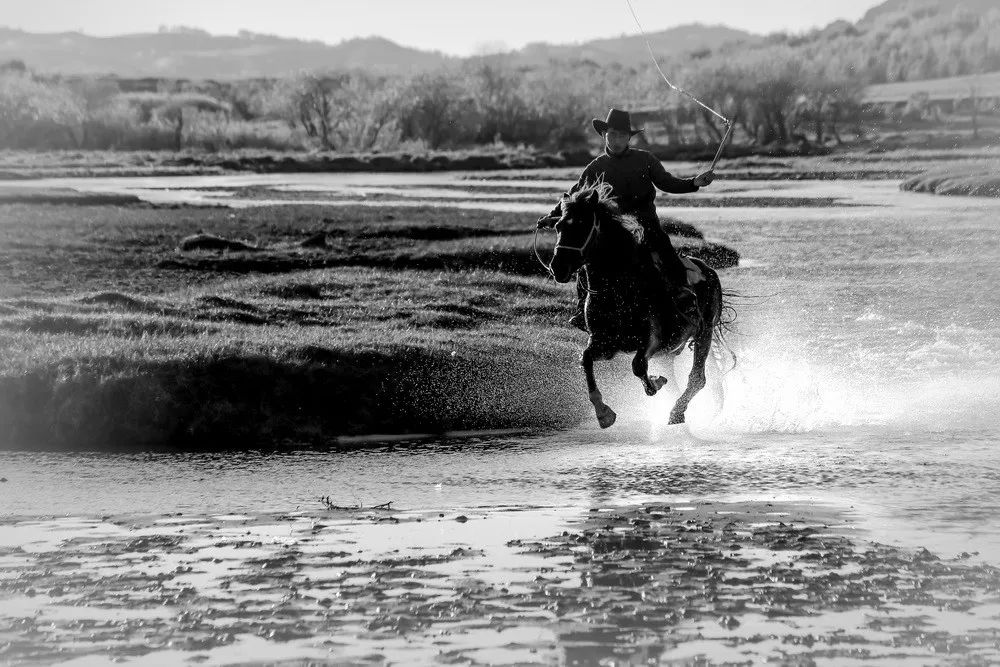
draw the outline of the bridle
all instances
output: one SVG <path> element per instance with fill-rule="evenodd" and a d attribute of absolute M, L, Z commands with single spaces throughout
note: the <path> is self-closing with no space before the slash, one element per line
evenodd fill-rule
<path fill-rule="evenodd" d="M 593 238 L 595 234 L 599 229 L 599 225 L 596 212 L 594 213 L 591 228 L 586 238 L 581 246 L 577 247 L 561 244 L 557 244 L 554 249 L 554 253 L 556 253 L 561 249 L 563 249 L 578 252 L 582 255 L 584 254 L 587 247 Z"/>
<path fill-rule="evenodd" d="M 553 256 L 561 249 L 580 253 L 582 258 L 585 253 L 587 248 L 598 231 L 600 227 L 596 212 L 594 213 L 592 223 L 587 237 L 579 247 L 567 245 L 560 243 L 555 246 Z M 534 253 L 539 262 L 546 270 L 550 276 L 554 276 L 551 266 L 551 262 L 547 263 L 543 260 L 538 250 L 537 244 L 538 234 L 538 229 L 536 226 L 533 242 L 533 247 Z"/>

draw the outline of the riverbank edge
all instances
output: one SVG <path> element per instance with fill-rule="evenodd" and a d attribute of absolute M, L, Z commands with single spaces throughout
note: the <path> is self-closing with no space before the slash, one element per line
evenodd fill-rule
<path fill-rule="evenodd" d="M 530 169 L 583 167 L 593 160 L 598 152 L 584 148 L 550 151 L 522 148 L 483 148 L 452 151 L 344 154 L 323 152 L 301 153 L 250 152 L 224 153 L 189 153 L 89 151 L 30 152 L 26 151 L 0 152 L 0 180 L 29 180 L 41 178 L 70 177 L 194 176 L 230 173 L 417 173 L 460 171 L 500 171 Z M 728 158 L 753 157 L 779 158 L 829 155 L 832 149 L 797 146 L 739 147 L 729 146 L 725 152 Z M 715 156 L 716 146 L 693 146 L 687 147 L 653 146 L 649 149 L 664 161 L 709 161 Z"/>
<path fill-rule="evenodd" d="M 903 191 L 950 196 L 964 196 L 1000 198 L 1000 171 L 985 171 L 981 168 L 964 168 L 928 171 L 905 180 L 900 186 Z"/>
<path fill-rule="evenodd" d="M 0 377 L 0 439 L 8 450 L 42 450 L 63 451 L 193 449 L 199 450 L 276 449 L 294 446 L 368 447 L 371 433 L 402 439 L 481 431 L 554 429 L 577 425 L 585 416 L 586 402 L 572 351 L 556 345 L 545 351 L 525 350 L 523 346 L 499 346 L 489 353 L 461 344 L 448 351 L 411 343 L 386 350 L 374 350 L 311 346 L 274 350 L 269 354 L 199 354 L 192 358 L 161 360 L 149 358 L 122 363 L 114 359 L 64 358 L 47 362 L 22 373 Z"/>

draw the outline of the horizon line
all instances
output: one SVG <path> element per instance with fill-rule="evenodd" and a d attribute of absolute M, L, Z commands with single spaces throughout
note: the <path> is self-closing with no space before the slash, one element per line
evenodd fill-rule
<path fill-rule="evenodd" d="M 425 53 L 434 53 L 455 58 L 471 58 L 514 53 L 533 45 L 574 46 L 607 40 L 622 39 L 643 39 L 639 33 L 622 32 L 618 34 L 571 42 L 530 41 L 519 47 L 514 47 L 499 51 L 462 54 L 408 45 L 380 34 L 357 35 L 334 42 L 275 33 L 264 33 L 242 28 L 230 33 L 216 33 L 199 27 L 182 25 L 160 26 L 156 31 L 146 31 L 105 34 L 90 33 L 83 30 L 35 31 L 0 23 L 0 30 L 16 31 L 29 35 L 55 36 L 64 35 L 75 35 L 96 39 L 110 39 L 140 36 L 168 34 L 200 34 L 219 38 L 262 37 L 335 47 L 353 41 L 381 39 L 403 48 L 411 49 Z M 752 37 L 765 37 L 778 34 L 794 35 L 807 33 L 822 27 L 816 26 L 800 32 L 778 30 L 765 33 L 756 32 L 721 23 L 707 23 L 697 21 L 646 32 L 647 37 L 670 31 L 691 27 L 710 28 L 722 28 L 745 34 Z"/>

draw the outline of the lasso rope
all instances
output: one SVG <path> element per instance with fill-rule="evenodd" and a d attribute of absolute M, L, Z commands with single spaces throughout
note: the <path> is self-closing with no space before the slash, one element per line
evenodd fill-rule
<path fill-rule="evenodd" d="M 550 277 L 555 278 L 553 270 L 552 271 L 550 263 L 546 263 L 539 252 L 537 243 L 538 239 L 538 232 L 540 228 L 536 225 L 534 232 L 533 249 L 535 256 L 540 264 L 545 268 Z"/>
<path fill-rule="evenodd" d="M 656 57 L 650 42 L 645 32 L 630 0 L 625 0 L 629 10 L 644 41 L 652 61 L 660 76 L 671 89 L 685 96 L 710 113 L 724 122 L 727 129 L 709 169 L 713 171 L 721 156 L 725 145 L 731 136 L 733 129 L 733 122 L 714 109 L 705 104 L 689 92 L 671 82 L 662 69 Z"/>

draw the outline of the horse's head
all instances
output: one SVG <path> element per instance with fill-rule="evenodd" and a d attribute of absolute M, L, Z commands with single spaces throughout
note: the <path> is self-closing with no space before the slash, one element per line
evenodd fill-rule
<path fill-rule="evenodd" d="M 602 238 L 602 227 L 609 223 L 624 226 L 616 204 L 612 197 L 612 187 L 601 180 L 581 188 L 561 201 L 562 215 L 554 227 L 557 233 L 554 256 L 550 265 L 551 273 L 557 282 L 564 283 L 569 281 L 573 273 L 592 260 L 599 251 Z"/>

